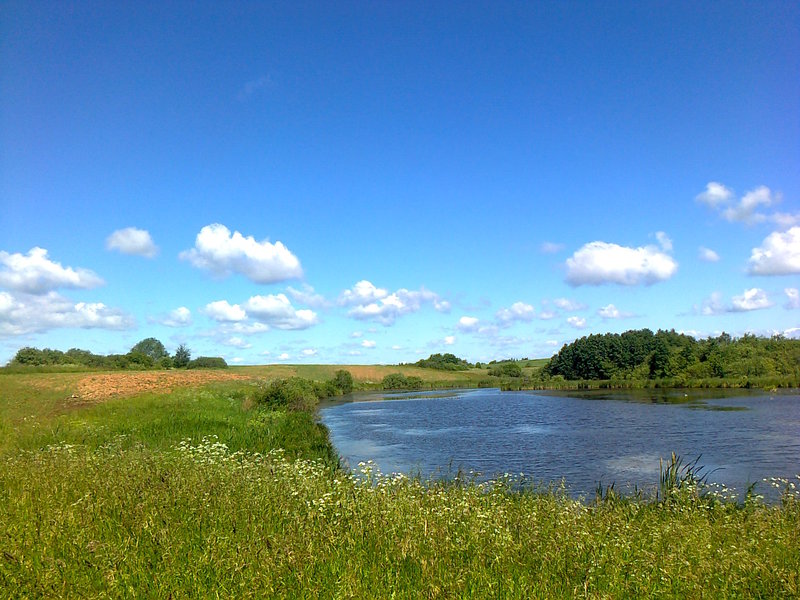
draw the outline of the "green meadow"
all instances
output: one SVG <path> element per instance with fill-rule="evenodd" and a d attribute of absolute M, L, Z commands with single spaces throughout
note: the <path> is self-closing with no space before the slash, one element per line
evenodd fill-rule
<path fill-rule="evenodd" d="M 532 485 L 509 478 L 480 484 L 459 478 L 426 482 L 406 475 L 380 474 L 369 462 L 350 472 L 341 468 L 325 431 L 311 411 L 260 403 L 267 378 L 298 376 L 327 382 L 340 367 L 296 367 L 231 369 L 251 376 L 252 380 L 220 382 L 83 403 L 73 396 L 84 373 L 0 373 L 0 596 L 12 598 L 187 598 L 314 598 L 759 597 L 798 597 L 800 593 L 800 481 L 775 481 L 784 492 L 778 504 L 766 505 L 752 493 L 743 504 L 702 487 L 691 467 L 677 462 L 665 466 L 658 497 L 620 497 L 611 489 L 599 490 L 596 498 L 572 500 L 559 485 Z M 415 375 L 411 367 L 364 368 L 354 379 L 365 388 L 392 371 Z M 474 377 L 469 373 L 433 374 L 439 383 Z"/>

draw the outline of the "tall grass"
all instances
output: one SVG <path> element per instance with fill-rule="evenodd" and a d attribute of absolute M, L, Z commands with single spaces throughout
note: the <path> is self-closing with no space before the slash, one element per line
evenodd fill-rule
<path fill-rule="evenodd" d="M 0 585 L 3 597 L 242 597 L 344 598 L 719 597 L 797 597 L 800 593 L 800 499 L 787 481 L 781 504 L 766 506 L 756 502 L 745 506 L 709 495 L 671 493 L 693 477 L 677 458 L 664 467 L 671 473 L 664 485 L 671 502 L 608 495 L 593 503 L 576 501 L 558 488 L 527 487 L 509 477 L 486 483 L 431 481 L 378 472 L 371 463 L 361 464 L 353 474 L 340 470 L 324 431 L 310 413 L 247 408 L 250 387 L 220 383 L 201 389 L 123 399 L 54 416 L 36 413 L 36 427 L 0 412 L 17 441 L 0 454 Z M 35 415 L 35 399 L 27 408 Z"/>

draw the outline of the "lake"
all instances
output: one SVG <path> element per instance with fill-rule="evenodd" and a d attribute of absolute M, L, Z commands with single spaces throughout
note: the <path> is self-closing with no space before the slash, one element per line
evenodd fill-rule
<path fill-rule="evenodd" d="M 320 406 L 320 415 L 340 456 L 353 468 L 361 461 L 373 460 L 382 472 L 418 473 L 424 476 L 453 476 L 457 470 L 477 472 L 482 480 L 509 473 L 544 482 L 565 482 L 572 495 L 592 497 L 598 484 L 615 484 L 617 490 L 653 489 L 658 481 L 660 457 L 668 460 L 672 451 L 691 461 L 699 456 L 710 480 L 744 492 L 750 482 L 760 481 L 756 491 L 769 497 L 775 495 L 761 479 L 768 477 L 794 478 L 800 471 L 800 397 L 797 390 L 772 393 L 709 391 L 593 391 L 584 393 L 502 392 L 493 388 L 412 393 L 376 393 L 354 394 L 341 401 Z"/>

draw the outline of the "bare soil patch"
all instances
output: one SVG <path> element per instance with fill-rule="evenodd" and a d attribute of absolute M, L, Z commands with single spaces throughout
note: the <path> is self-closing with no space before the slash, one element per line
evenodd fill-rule
<path fill-rule="evenodd" d="M 81 402 L 96 402 L 105 400 L 110 398 L 131 396 L 146 392 L 158 392 L 169 393 L 175 388 L 197 386 L 212 382 L 236 380 L 250 380 L 250 376 L 222 371 L 163 371 L 159 372 L 143 371 L 145 372 L 107 373 L 94 373 L 86 376 L 78 382 L 77 400 Z"/>

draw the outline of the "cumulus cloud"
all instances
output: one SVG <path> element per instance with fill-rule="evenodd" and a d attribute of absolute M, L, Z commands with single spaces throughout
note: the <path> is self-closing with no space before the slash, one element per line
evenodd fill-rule
<path fill-rule="evenodd" d="M 227 276 L 233 273 L 241 274 L 256 283 L 264 284 L 302 277 L 302 270 L 299 259 L 284 245 L 278 241 L 273 244 L 266 240 L 258 242 L 251 236 L 246 237 L 237 231 L 232 234 L 228 228 L 220 224 L 212 224 L 202 228 L 196 237 L 194 248 L 181 252 L 179 256 L 197 268 L 208 270 L 218 276 Z"/>
<path fill-rule="evenodd" d="M 207 304 L 203 310 L 205 315 L 218 322 L 234 322 L 246 320 L 247 315 L 244 309 L 238 304 L 232 305 L 225 300 L 219 300 Z"/>
<path fill-rule="evenodd" d="M 382 324 L 386 326 L 391 325 L 401 316 L 419 311 L 426 304 L 432 305 L 437 311 L 446 312 L 450 310 L 450 304 L 441 299 L 439 295 L 424 288 L 417 290 L 400 289 L 392 293 L 385 289 L 376 287 L 370 281 L 362 280 L 355 284 L 353 288 L 345 291 L 340 295 L 339 301 L 340 305 L 351 306 L 348 315 L 358 320 L 371 320 Z"/>
<path fill-rule="evenodd" d="M 633 248 L 600 241 L 586 243 L 566 261 L 567 271 L 566 282 L 573 286 L 586 285 L 600 285 L 610 283 L 625 285 L 651 284 L 669 279 L 675 274 L 678 265 L 672 257 L 655 246 L 648 246 Z"/>
<path fill-rule="evenodd" d="M 557 317 L 558 316 L 556 312 L 552 311 L 542 311 L 539 315 L 539 319 L 544 320 L 550 320 Z"/>
<path fill-rule="evenodd" d="M 478 318 L 471 316 L 462 316 L 459 320 L 456 326 L 460 331 L 467 332 L 477 331 L 480 327 L 480 323 Z"/>
<path fill-rule="evenodd" d="M 19 292 L 31 294 L 44 294 L 59 288 L 78 288 L 87 289 L 96 287 L 104 284 L 103 280 L 91 270 L 79 268 L 63 267 L 60 263 L 52 261 L 48 258 L 48 250 L 38 247 L 34 247 L 25 255 L 18 253 L 11 254 L 0 250 L 0 286 Z"/>
<path fill-rule="evenodd" d="M 241 337 L 233 336 L 222 341 L 221 343 L 228 346 L 235 347 L 241 349 L 247 349 L 253 346 Z"/>
<path fill-rule="evenodd" d="M 748 224 L 753 224 L 765 221 L 767 216 L 757 211 L 760 206 L 767 207 L 771 206 L 775 201 L 769 188 L 765 186 L 760 186 L 744 195 L 737 204 L 728 207 L 722 210 L 722 217 L 731 222 L 742 222 Z"/>
<path fill-rule="evenodd" d="M 455 344 L 456 339 L 455 336 L 450 335 L 452 336 L 446 336 L 443 340 L 444 344 L 447 345 L 451 345 Z"/>
<path fill-rule="evenodd" d="M 704 300 L 699 307 L 695 305 L 695 312 L 707 316 L 719 315 L 726 313 L 733 313 L 746 312 L 768 308 L 773 305 L 765 291 L 758 288 L 752 288 L 746 290 L 740 295 L 732 297 L 730 304 L 726 304 L 723 300 L 722 295 L 718 292 L 713 292 L 710 297 Z"/>
<path fill-rule="evenodd" d="M 741 296 L 733 296 L 732 301 L 731 312 L 743 312 L 768 308 L 773 305 L 764 290 L 757 288 L 752 288 L 744 291 Z"/>
<path fill-rule="evenodd" d="M 496 319 L 501 325 L 508 326 L 516 322 L 522 321 L 529 322 L 535 317 L 535 310 L 533 306 L 522 302 L 515 302 L 511 307 L 499 309 L 496 314 Z"/>
<path fill-rule="evenodd" d="M 565 311 L 569 312 L 573 312 L 586 309 L 587 307 L 586 305 L 580 302 L 573 300 L 565 298 L 558 298 L 553 300 L 553 304 L 558 308 Z"/>
<path fill-rule="evenodd" d="M 630 313 L 621 311 L 613 304 L 608 304 L 608 305 L 599 309 L 597 313 L 601 318 L 606 319 L 619 319 L 628 318 L 634 316 Z"/>
<path fill-rule="evenodd" d="M 156 322 L 169 327 L 182 327 L 190 325 L 192 324 L 191 311 L 187 307 L 181 306 L 171 311 L 165 316 L 159 319 L 155 319 Z"/>
<path fill-rule="evenodd" d="M 560 252 L 565 248 L 564 244 L 545 241 L 540 246 L 540 251 L 544 254 L 554 254 Z"/>
<path fill-rule="evenodd" d="M 701 246 L 698 250 L 698 257 L 701 261 L 708 262 L 718 262 L 720 259 L 718 253 L 711 249 Z"/>
<path fill-rule="evenodd" d="M 302 354 L 307 357 L 312 357 L 317 355 L 318 354 L 318 350 L 313 348 L 308 348 L 303 350 L 302 349 Z"/>
<path fill-rule="evenodd" d="M 571 326 L 577 329 L 582 329 L 586 327 L 586 319 L 581 317 L 576 316 L 572 316 L 567 318 L 567 323 Z"/>
<path fill-rule="evenodd" d="M 729 222 L 738 222 L 750 225 L 766 222 L 772 222 L 784 229 L 800 223 L 800 212 L 792 214 L 775 212 L 764 212 L 763 209 L 771 207 L 781 202 L 781 194 L 772 192 L 767 186 L 760 186 L 748 192 L 737 201 L 732 190 L 717 182 L 710 182 L 707 186 L 706 191 L 697 196 L 696 200 L 705 204 L 716 211 L 721 217 Z"/>
<path fill-rule="evenodd" d="M 800 290 L 797 288 L 787 288 L 783 290 L 788 300 L 784 308 L 791 309 L 800 309 Z"/>
<path fill-rule="evenodd" d="M 301 289 L 299 290 L 290 286 L 287 287 L 287 294 L 295 301 L 313 308 L 323 308 L 328 306 L 329 302 L 320 294 L 316 293 L 313 287 L 307 284 L 303 284 Z"/>
<path fill-rule="evenodd" d="M 750 275 L 785 275 L 800 274 L 800 226 L 795 226 L 784 232 L 774 232 L 767 236 L 759 247 L 752 249 L 748 271 Z"/>
<path fill-rule="evenodd" d="M 282 353 L 276 358 L 281 361 L 285 361 L 290 359 L 290 355 L 288 353 L 284 352 L 285 353 Z"/>
<path fill-rule="evenodd" d="M 705 316 L 719 315 L 727 311 L 723 303 L 721 293 L 714 291 L 707 299 L 703 300 L 699 307 L 695 306 L 695 311 Z"/>
<path fill-rule="evenodd" d="M 361 280 L 354 285 L 352 289 L 345 290 L 340 296 L 340 304 L 347 305 L 364 305 L 373 303 L 387 297 L 389 293 L 386 289 L 378 288 L 368 280 Z"/>
<path fill-rule="evenodd" d="M 376 342 L 372 340 L 366 340 L 366 339 L 361 342 L 361 346 L 365 348 L 375 348 L 376 346 Z"/>
<path fill-rule="evenodd" d="M 250 298 L 245 304 L 245 310 L 248 316 L 277 329 L 288 330 L 297 330 L 306 329 L 314 325 L 318 322 L 317 314 L 307 308 L 298 310 L 293 307 L 286 295 L 282 294 L 275 295 L 257 295 Z"/>
<path fill-rule="evenodd" d="M 149 232 L 133 227 L 115 230 L 106 240 L 106 248 L 109 250 L 116 250 L 124 254 L 141 256 L 148 258 L 154 258 L 158 252 L 158 248 L 155 244 Z"/>
<path fill-rule="evenodd" d="M 70 328 L 123 330 L 132 328 L 135 324 L 134 318 L 119 309 L 109 307 L 102 303 L 74 302 L 52 291 L 45 294 L 21 294 L 17 295 L 7 292 L 0 292 L 0 336 L 12 336 L 42 332 L 59 328 Z"/>
<path fill-rule="evenodd" d="M 715 182 L 709 182 L 706 186 L 706 190 L 696 196 L 696 200 L 713 208 L 726 204 L 732 199 L 734 195 L 732 191 L 721 183 Z"/>

